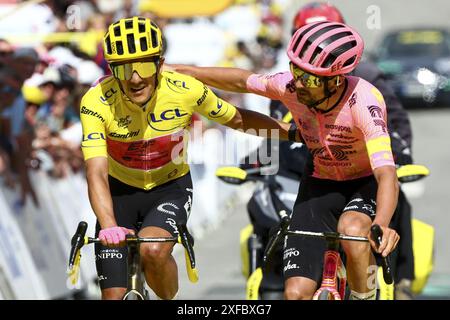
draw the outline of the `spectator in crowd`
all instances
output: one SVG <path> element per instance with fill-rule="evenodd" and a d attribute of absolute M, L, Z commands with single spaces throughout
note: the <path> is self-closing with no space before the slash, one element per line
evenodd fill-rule
<path fill-rule="evenodd" d="M 19 202 L 23 206 L 29 194 L 36 205 L 38 205 L 38 200 L 36 194 L 30 181 L 26 164 L 29 157 L 28 151 L 32 149 L 30 146 L 31 142 L 28 134 L 24 132 L 25 116 L 26 103 L 22 94 L 21 88 L 25 80 L 30 77 L 34 72 L 35 67 L 39 61 L 39 57 L 37 53 L 33 48 L 26 47 L 16 48 L 12 56 L 10 65 L 2 67 L 8 76 L 9 82 L 9 89 L 14 92 L 15 97 L 12 103 L 8 106 L 6 106 L 2 114 L 9 126 L 8 132 L 6 133 L 12 146 L 12 155 L 11 155 L 13 167 L 12 170 L 18 174 L 21 188 L 21 196 Z"/>

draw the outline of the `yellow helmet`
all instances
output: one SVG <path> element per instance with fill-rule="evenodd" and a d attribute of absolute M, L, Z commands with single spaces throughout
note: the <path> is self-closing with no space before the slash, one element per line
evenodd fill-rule
<path fill-rule="evenodd" d="M 122 19 L 110 25 L 104 37 L 103 45 L 104 49 L 104 56 L 107 62 L 111 63 L 154 56 L 160 58 L 163 50 L 162 43 L 162 33 L 158 26 L 148 18 L 141 17 L 123 18 Z"/>

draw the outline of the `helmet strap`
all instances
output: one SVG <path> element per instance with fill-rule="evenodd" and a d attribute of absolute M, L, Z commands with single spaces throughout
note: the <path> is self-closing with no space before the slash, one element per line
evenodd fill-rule
<path fill-rule="evenodd" d="M 333 78 L 330 77 L 325 77 L 324 80 L 324 97 L 321 99 L 317 101 L 312 104 L 308 105 L 309 108 L 315 108 L 326 100 L 328 99 L 337 92 L 337 89 L 331 90 L 333 91 L 330 90 L 328 82 Z M 336 86 L 339 87 L 342 83 L 342 82 L 339 76 L 338 76 L 335 81 L 336 81 Z"/>

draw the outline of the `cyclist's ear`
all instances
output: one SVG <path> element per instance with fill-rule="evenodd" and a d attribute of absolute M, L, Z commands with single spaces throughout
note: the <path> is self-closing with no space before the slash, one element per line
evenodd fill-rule
<path fill-rule="evenodd" d="M 158 72 L 161 72 L 167 70 L 163 68 L 165 60 L 165 58 L 163 57 L 161 57 L 158 64 Z"/>
<path fill-rule="evenodd" d="M 329 77 L 325 80 L 329 82 L 328 83 L 330 90 L 336 89 L 336 88 L 340 87 L 343 83 L 343 77 L 339 75 L 333 77 Z"/>

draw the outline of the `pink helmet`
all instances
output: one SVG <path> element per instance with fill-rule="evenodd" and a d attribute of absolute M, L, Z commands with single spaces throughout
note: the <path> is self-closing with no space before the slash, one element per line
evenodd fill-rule
<path fill-rule="evenodd" d="M 306 72 L 321 76 L 334 76 L 349 73 L 355 69 L 362 56 L 364 48 L 364 43 L 360 35 L 352 28 L 342 23 L 334 22 L 318 22 L 305 25 L 296 31 L 289 42 L 287 53 L 290 61 Z"/>

